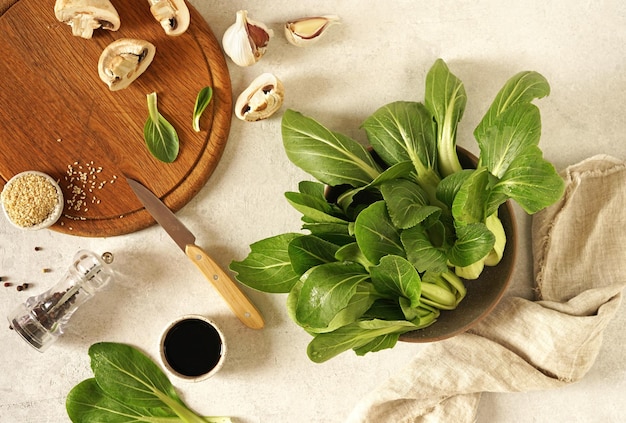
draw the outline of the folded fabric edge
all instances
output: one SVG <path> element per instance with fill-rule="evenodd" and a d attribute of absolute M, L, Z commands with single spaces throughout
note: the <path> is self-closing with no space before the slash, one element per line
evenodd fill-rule
<path fill-rule="evenodd" d="M 606 154 L 601 154 L 587 158 L 576 164 L 567 167 L 561 173 L 566 185 L 565 191 L 560 201 L 532 216 L 531 221 L 531 230 L 532 236 L 535 282 L 534 292 L 537 300 L 543 300 L 542 289 L 545 279 L 546 260 L 551 246 L 551 236 L 553 228 L 558 224 L 561 213 L 584 180 L 602 177 L 626 170 L 626 162 Z"/>

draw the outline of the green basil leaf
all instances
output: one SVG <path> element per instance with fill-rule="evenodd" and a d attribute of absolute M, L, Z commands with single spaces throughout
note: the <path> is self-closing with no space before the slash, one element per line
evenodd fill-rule
<path fill-rule="evenodd" d="M 208 86 L 201 89 L 198 94 L 195 102 L 192 119 L 192 126 L 195 132 L 200 132 L 200 119 L 202 114 L 206 108 L 209 104 L 213 96 L 213 91 L 212 87 Z"/>
<path fill-rule="evenodd" d="M 381 169 L 375 162 L 370 154 L 362 145 L 348 137 L 338 133 L 332 132 L 314 120 L 292 110 L 288 109 L 284 114 L 282 120 L 282 135 L 284 147 L 288 158 L 297 166 L 314 177 L 320 182 L 333 186 L 344 184 L 348 184 L 354 187 L 367 185 L 381 173 Z"/>
<path fill-rule="evenodd" d="M 179 151 L 179 140 L 178 135 L 175 129 L 159 112 L 157 106 L 157 94 L 154 92 L 147 95 L 147 100 L 149 115 L 144 126 L 144 139 L 148 149 L 154 157 L 164 162 L 169 163 L 173 162 L 177 158 Z"/>
<path fill-rule="evenodd" d="M 238 274 L 234 275 L 238 281 L 252 288 L 263 292 L 274 293 L 288 293 L 300 277 L 293 269 L 288 252 L 288 248 L 291 241 L 304 235 L 293 233 L 287 233 L 252 243 L 250 247 L 251 251 L 243 261 L 231 261 L 229 269 Z"/>

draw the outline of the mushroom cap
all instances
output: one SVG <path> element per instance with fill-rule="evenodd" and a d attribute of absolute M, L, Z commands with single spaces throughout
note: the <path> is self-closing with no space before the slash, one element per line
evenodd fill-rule
<path fill-rule="evenodd" d="M 115 41 L 108 45 L 103 51 L 98 62 L 98 72 L 101 80 L 106 83 L 111 91 L 116 91 L 126 88 L 146 70 L 154 58 L 156 51 L 156 47 L 148 41 L 137 39 L 123 38 Z"/>
<path fill-rule="evenodd" d="M 54 10 L 56 18 L 61 22 L 70 24 L 73 18 L 77 15 L 81 14 L 88 15 L 92 15 L 95 20 L 100 22 L 100 27 L 113 31 L 117 31 L 120 26 L 120 18 L 118 12 L 109 0 L 56 0 Z"/>

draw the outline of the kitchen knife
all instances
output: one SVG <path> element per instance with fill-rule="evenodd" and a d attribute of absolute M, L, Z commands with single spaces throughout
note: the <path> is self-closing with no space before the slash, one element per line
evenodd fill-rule
<path fill-rule="evenodd" d="M 130 178 L 126 178 L 127 182 L 146 209 L 185 253 L 221 295 L 237 317 L 247 326 L 254 329 L 261 329 L 264 325 L 264 320 L 260 313 L 235 283 L 215 262 L 208 254 L 195 244 L 195 237 L 165 204 L 161 200 L 142 184 Z"/>

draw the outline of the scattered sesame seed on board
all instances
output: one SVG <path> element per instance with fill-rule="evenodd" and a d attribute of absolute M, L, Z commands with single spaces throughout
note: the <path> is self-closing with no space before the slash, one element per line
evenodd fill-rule
<path fill-rule="evenodd" d="M 67 166 L 65 181 L 67 182 L 66 189 L 70 192 L 70 196 L 66 200 L 67 211 L 76 212 L 87 213 L 89 208 L 85 207 L 88 203 L 95 204 L 100 204 L 101 202 L 97 195 L 97 191 L 102 190 L 107 183 L 112 183 L 117 178 L 114 175 L 113 179 L 101 180 L 98 178 L 103 171 L 103 167 L 95 165 L 93 160 L 84 162 L 76 161 Z M 70 218 L 66 213 L 65 217 Z"/>

